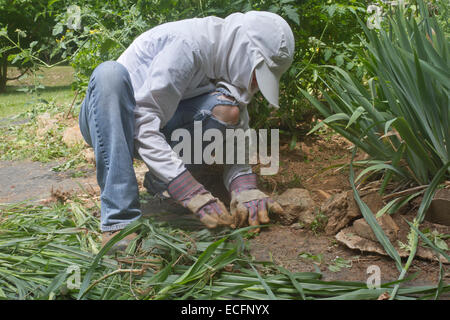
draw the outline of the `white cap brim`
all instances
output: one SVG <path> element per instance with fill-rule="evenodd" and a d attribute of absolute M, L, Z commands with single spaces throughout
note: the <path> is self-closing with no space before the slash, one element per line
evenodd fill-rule
<path fill-rule="evenodd" d="M 260 91 L 267 101 L 275 108 L 279 108 L 279 78 L 270 69 L 263 60 L 259 65 L 256 66 L 255 71 L 256 78 L 258 85 Z"/>

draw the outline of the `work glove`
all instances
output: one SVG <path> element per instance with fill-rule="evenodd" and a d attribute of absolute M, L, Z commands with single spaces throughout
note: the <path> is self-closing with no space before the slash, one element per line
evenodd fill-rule
<path fill-rule="evenodd" d="M 250 226 L 254 226 L 262 224 L 266 224 L 270 222 L 269 216 L 268 214 L 269 210 L 279 214 L 283 213 L 282 207 L 276 202 L 263 192 L 257 188 L 257 175 L 252 173 L 239 176 L 237 178 L 233 179 L 230 185 L 231 200 L 230 207 L 231 214 L 236 217 L 236 227 L 243 227 L 247 221 Z M 251 231 L 256 233 L 261 230 L 258 228 Z"/>
<path fill-rule="evenodd" d="M 235 228 L 235 218 L 231 215 L 222 202 L 205 189 L 203 185 L 198 182 L 187 169 L 168 184 L 168 192 L 172 198 L 196 215 L 207 228 L 215 228 L 219 226 L 230 226 L 231 228 Z"/>

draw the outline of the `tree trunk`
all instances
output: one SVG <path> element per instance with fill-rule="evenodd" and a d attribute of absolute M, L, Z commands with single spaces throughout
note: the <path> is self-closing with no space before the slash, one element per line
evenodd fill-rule
<path fill-rule="evenodd" d="M 0 61 L 1 62 L 0 69 L 0 93 L 4 92 L 6 91 L 7 73 L 7 63 L 8 65 L 7 55 L 4 53 Z"/>

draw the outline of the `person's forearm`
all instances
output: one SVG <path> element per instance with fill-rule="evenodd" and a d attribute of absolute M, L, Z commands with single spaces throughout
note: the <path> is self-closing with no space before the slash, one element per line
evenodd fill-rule
<path fill-rule="evenodd" d="M 152 115 L 147 112 L 145 122 L 141 122 L 136 129 L 136 138 L 135 147 L 137 152 L 149 169 L 151 173 L 165 183 L 168 183 L 180 174 L 186 169 L 184 164 L 182 161 L 172 149 L 165 139 L 164 135 L 159 130 L 160 119 L 156 115 Z M 137 116 L 138 120 L 141 120 L 138 114 Z"/>
<path fill-rule="evenodd" d="M 246 164 L 236 164 L 234 165 L 225 165 L 225 167 L 223 175 L 224 184 L 227 190 L 229 191 L 230 189 L 230 185 L 233 180 L 239 176 L 252 173 L 252 169 L 250 165 Z"/>

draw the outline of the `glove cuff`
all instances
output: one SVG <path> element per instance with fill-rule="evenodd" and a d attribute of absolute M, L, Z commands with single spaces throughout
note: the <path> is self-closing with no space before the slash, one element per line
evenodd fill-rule
<path fill-rule="evenodd" d="M 199 211 L 201 208 L 210 203 L 215 202 L 219 199 L 213 197 L 210 193 L 206 193 L 204 194 L 198 194 L 192 197 L 189 201 L 186 206 L 190 211 L 195 213 Z"/>
<path fill-rule="evenodd" d="M 232 180 L 230 184 L 230 193 L 234 192 L 238 193 L 245 190 L 257 189 L 257 175 L 253 173 L 249 173 L 251 174 L 247 174 L 241 175 Z"/>
<path fill-rule="evenodd" d="M 172 198 L 178 201 L 184 202 L 192 197 L 197 194 L 205 193 L 207 192 L 203 185 L 198 182 L 191 174 L 188 170 L 186 170 L 180 174 L 175 178 L 168 184 L 167 190 Z"/>

